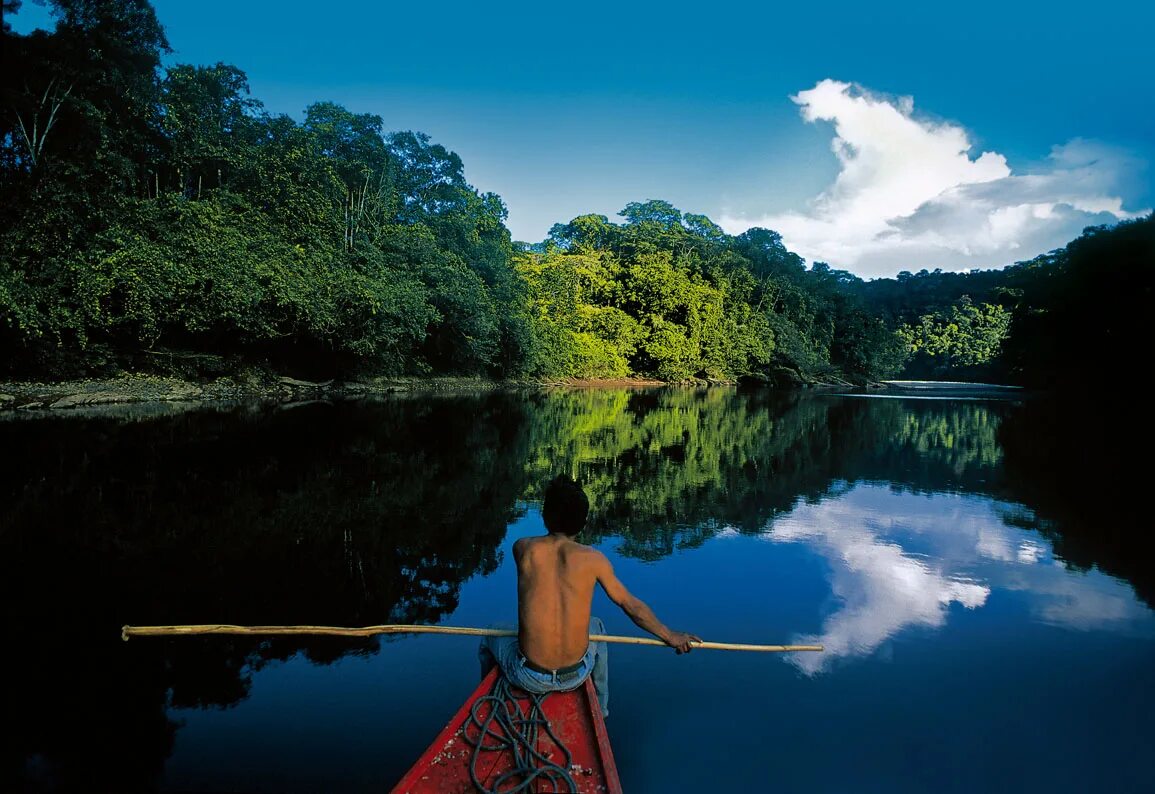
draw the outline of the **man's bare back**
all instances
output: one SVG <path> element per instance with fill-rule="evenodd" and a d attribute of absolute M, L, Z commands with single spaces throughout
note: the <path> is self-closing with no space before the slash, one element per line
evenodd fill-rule
<path fill-rule="evenodd" d="M 698 637 L 669 629 L 661 623 L 647 605 L 632 595 L 616 577 L 608 560 L 600 551 L 578 543 L 562 533 L 551 533 L 545 536 L 519 539 L 513 549 L 518 572 L 519 644 L 526 660 L 543 669 L 560 669 L 576 663 L 587 652 L 591 605 L 595 585 L 601 584 L 609 598 L 626 612 L 637 625 L 656 636 L 681 653 L 688 652 Z"/>
<path fill-rule="evenodd" d="M 566 667 L 577 662 L 587 652 L 590 614 L 593 592 L 596 584 L 599 552 L 561 535 L 548 535 L 544 537 L 522 538 L 513 548 L 518 574 L 519 644 L 527 659 L 542 668 L 553 669 Z"/>
<path fill-rule="evenodd" d="M 609 598 L 637 624 L 683 654 L 700 638 L 666 628 L 643 601 L 633 596 L 617 578 L 608 559 L 600 551 L 575 541 L 586 525 L 590 504 L 581 486 L 567 476 L 557 476 L 545 488 L 542 513 L 547 535 L 517 540 L 513 548 L 518 580 L 519 630 L 517 639 L 506 636 L 486 636 L 479 651 L 483 677 L 497 663 L 510 683 L 536 694 L 573 689 L 592 677 L 603 717 L 608 715 L 608 675 L 605 642 L 590 642 L 590 634 L 604 631 L 603 623 L 590 615 L 594 590 L 600 583 Z"/>

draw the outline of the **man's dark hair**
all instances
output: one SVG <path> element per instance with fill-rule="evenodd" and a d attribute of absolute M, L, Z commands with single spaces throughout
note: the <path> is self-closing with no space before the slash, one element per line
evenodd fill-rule
<path fill-rule="evenodd" d="M 582 487 L 572 479 L 564 475 L 559 475 L 549 482 L 545 490 L 542 514 L 546 529 L 552 533 L 562 533 L 572 537 L 580 533 L 585 526 L 589 509 L 589 501 Z"/>

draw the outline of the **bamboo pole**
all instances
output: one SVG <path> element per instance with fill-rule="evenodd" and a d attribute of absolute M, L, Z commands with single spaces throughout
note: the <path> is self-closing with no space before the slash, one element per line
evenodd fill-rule
<path fill-rule="evenodd" d="M 132 637 L 161 636 L 182 636 L 216 634 L 251 635 L 318 635 L 364 637 L 386 634 L 431 634 L 504 637 L 517 635 L 516 630 L 442 626 L 410 625 L 403 624 L 370 626 L 353 628 L 325 626 L 244 626 L 208 624 L 202 625 L 152 626 L 122 626 L 122 638 L 126 641 Z M 768 645 L 727 643 L 702 641 L 692 643 L 693 648 L 721 650 L 765 652 L 821 652 L 825 649 L 820 645 Z M 670 647 L 660 640 L 640 637 L 593 634 L 589 640 L 611 643 Z"/>

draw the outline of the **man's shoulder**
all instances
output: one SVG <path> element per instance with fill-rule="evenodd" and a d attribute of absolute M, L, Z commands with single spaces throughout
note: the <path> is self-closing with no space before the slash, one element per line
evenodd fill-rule
<path fill-rule="evenodd" d="M 597 548 L 574 541 L 572 543 L 572 553 L 580 555 L 585 559 L 592 563 L 604 563 L 609 561 L 605 555 Z"/>
<path fill-rule="evenodd" d="M 598 549 L 571 539 L 560 548 L 555 546 L 553 548 L 565 555 L 579 558 L 587 563 L 597 565 L 608 564 L 608 558 Z M 512 546 L 515 559 L 519 559 L 527 553 L 533 547 L 543 542 L 545 538 L 534 536 L 519 538 Z"/>

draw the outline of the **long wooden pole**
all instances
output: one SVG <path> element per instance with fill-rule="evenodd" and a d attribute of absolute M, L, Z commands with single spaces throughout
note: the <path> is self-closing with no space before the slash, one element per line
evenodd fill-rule
<path fill-rule="evenodd" d="M 211 624 L 207 625 L 146 626 L 123 626 L 122 638 L 153 636 L 181 636 L 215 634 L 252 635 L 319 635 L 365 637 L 383 634 L 433 634 L 504 637 L 518 635 L 515 630 L 443 626 L 409 625 L 404 624 L 371 626 L 354 628 L 323 626 L 244 626 Z M 694 648 L 722 650 L 766 652 L 821 652 L 825 649 L 820 645 L 769 645 L 710 642 L 692 642 Z M 590 640 L 612 643 L 669 647 L 663 642 L 656 639 L 639 637 L 595 634 L 590 636 Z"/>

